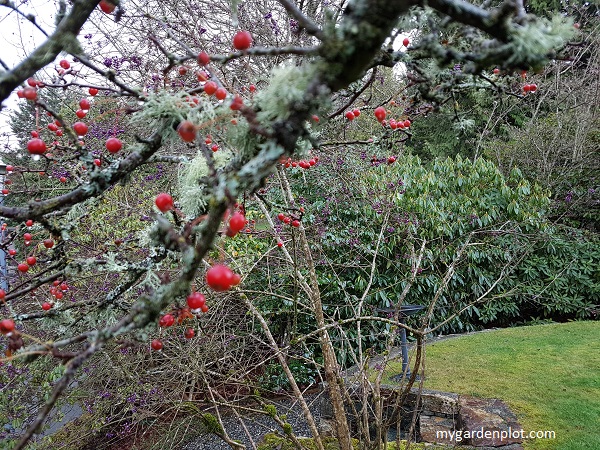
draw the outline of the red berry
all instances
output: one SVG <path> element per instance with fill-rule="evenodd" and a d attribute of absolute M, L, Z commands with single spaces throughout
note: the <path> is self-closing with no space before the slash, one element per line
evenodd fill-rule
<path fill-rule="evenodd" d="M 535 92 L 537 89 L 537 85 L 535 84 L 530 84 L 529 87 L 530 92 Z"/>
<path fill-rule="evenodd" d="M 219 148 L 217 144 L 213 144 L 211 147 L 211 149 L 213 152 L 217 152 Z"/>
<path fill-rule="evenodd" d="M 15 328 L 15 324 L 13 320 L 9 319 L 5 319 L 1 321 L 0 322 L 0 333 L 4 334 L 5 335 L 12 332 Z"/>
<path fill-rule="evenodd" d="M 283 213 L 279 213 L 278 216 L 277 216 L 280 221 L 283 221 L 285 218 L 285 214 Z"/>
<path fill-rule="evenodd" d="M 357 108 L 352 111 L 355 117 L 355 118 L 360 116 L 361 113 L 359 109 L 358 110 Z"/>
<path fill-rule="evenodd" d="M 14 169 L 15 168 L 11 165 L 7 165 L 6 168 L 7 172 L 12 172 Z"/>
<path fill-rule="evenodd" d="M 54 123 L 49 123 L 47 127 L 50 131 L 55 132 L 58 130 L 58 126 Z"/>
<path fill-rule="evenodd" d="M 278 240 L 277 245 L 280 249 L 283 245 L 283 242 L 279 241 Z"/>
<path fill-rule="evenodd" d="M 31 87 L 28 87 L 23 89 L 23 96 L 28 100 L 29 100 L 33 101 L 37 99 L 37 91 L 35 88 Z"/>
<path fill-rule="evenodd" d="M 61 183 L 65 183 L 67 182 L 67 178 L 63 176 L 64 177 L 60 177 L 59 180 Z"/>
<path fill-rule="evenodd" d="M 9 255 L 11 256 L 15 256 L 17 252 L 15 249 L 9 249 Z"/>
<path fill-rule="evenodd" d="M 212 96 L 217 91 L 218 87 L 216 83 L 212 81 L 207 81 L 204 87 L 204 91 L 207 95 Z"/>
<path fill-rule="evenodd" d="M 206 274 L 206 280 L 208 285 L 214 290 L 219 292 L 226 291 L 230 289 L 233 283 L 233 273 L 227 266 L 223 265 L 215 265 L 208 270 Z"/>
<path fill-rule="evenodd" d="M 164 213 L 170 210 L 174 207 L 173 199 L 172 199 L 171 195 L 170 195 L 166 193 L 161 193 L 155 198 L 155 203 L 159 210 Z"/>
<path fill-rule="evenodd" d="M 195 336 L 195 332 L 194 329 L 190 328 L 189 328 L 184 332 L 184 336 L 186 339 L 190 339 L 194 337 Z"/>
<path fill-rule="evenodd" d="M 60 289 L 63 291 L 67 291 L 69 288 L 68 284 L 64 282 L 60 284 Z"/>
<path fill-rule="evenodd" d="M 237 233 L 243 229 L 246 223 L 246 219 L 244 215 L 239 212 L 235 212 L 232 216 L 229 222 L 229 228 L 236 233 Z"/>
<path fill-rule="evenodd" d="M 21 272 L 25 273 L 26 272 L 29 270 L 29 266 L 25 263 L 20 263 L 19 265 L 18 263 L 17 269 Z"/>
<path fill-rule="evenodd" d="M 197 59 L 198 59 L 198 63 L 202 66 L 204 66 L 208 65 L 210 61 L 210 57 L 205 51 L 199 53 Z"/>
<path fill-rule="evenodd" d="M 387 115 L 385 108 L 381 107 L 377 107 L 374 111 L 374 114 L 378 121 L 381 122 L 386 118 L 386 113 Z"/>
<path fill-rule="evenodd" d="M 99 159 L 94 159 L 93 162 L 93 164 L 97 166 L 98 167 L 102 166 L 101 165 L 101 160 Z"/>
<path fill-rule="evenodd" d="M 185 66 L 181 66 L 178 68 L 178 72 L 181 76 L 185 76 L 187 73 L 189 69 Z"/>
<path fill-rule="evenodd" d="M 204 313 L 208 312 L 209 308 L 208 305 L 204 304 L 206 305 L 202 305 L 200 309 Z"/>
<path fill-rule="evenodd" d="M 2 289 L 0 289 L 0 300 L 4 300 L 6 296 L 6 292 Z"/>
<path fill-rule="evenodd" d="M 407 119 L 403 122 L 403 126 L 406 128 L 409 128 L 411 125 L 411 121 Z"/>
<path fill-rule="evenodd" d="M 177 131 L 183 141 L 188 142 L 194 142 L 196 135 L 196 128 L 191 121 L 186 120 L 181 122 L 178 126 Z"/>
<path fill-rule="evenodd" d="M 156 351 L 160 351 L 163 347 L 163 345 L 161 341 L 157 339 L 155 339 L 151 341 L 151 348 Z"/>
<path fill-rule="evenodd" d="M 240 31 L 235 34 L 233 41 L 233 46 L 238 50 L 247 50 L 252 44 L 252 35 L 247 31 Z"/>
<path fill-rule="evenodd" d="M 52 248 L 54 245 L 54 241 L 51 239 L 45 239 L 43 242 L 44 247 L 48 249 Z"/>
<path fill-rule="evenodd" d="M 349 120 L 351 121 L 354 120 L 355 116 L 353 112 L 351 111 L 349 111 L 345 113 L 345 117 Z"/>
<path fill-rule="evenodd" d="M 83 110 L 89 110 L 91 106 L 91 104 L 88 99 L 84 98 L 82 98 L 79 103 L 80 108 Z"/>
<path fill-rule="evenodd" d="M 300 221 L 298 220 L 293 220 L 291 223 L 292 226 L 295 227 L 299 227 L 300 225 Z"/>
<path fill-rule="evenodd" d="M 117 153 L 122 147 L 122 142 L 117 138 L 109 138 L 106 142 L 105 146 L 110 153 Z"/>
<path fill-rule="evenodd" d="M 38 138 L 35 138 L 28 141 L 27 148 L 30 154 L 35 154 L 40 155 L 45 153 L 47 149 L 46 144 L 42 140 Z"/>
<path fill-rule="evenodd" d="M 84 136 L 88 131 L 88 127 L 85 123 L 81 122 L 75 122 L 77 123 L 73 124 L 73 128 L 77 135 L 82 136 Z"/>
<path fill-rule="evenodd" d="M 243 105 L 243 100 L 240 96 L 236 94 L 232 100 L 231 104 L 230 105 L 230 109 L 235 111 L 236 110 L 241 110 L 244 104 Z"/>
<path fill-rule="evenodd" d="M 77 117 L 81 119 L 85 117 L 87 113 L 83 110 L 82 109 L 78 109 L 76 112 Z"/>
<path fill-rule="evenodd" d="M 206 72 L 202 71 L 197 71 L 196 74 L 197 80 L 200 82 L 206 82 L 208 79 L 208 75 Z"/>
<path fill-rule="evenodd" d="M 60 281 L 58 280 L 54 280 L 53 282 L 53 286 L 57 287 L 58 285 L 59 287 Z"/>
<path fill-rule="evenodd" d="M 2 189 L 0 192 L 4 195 L 8 195 L 10 191 L 7 189 Z"/>
<path fill-rule="evenodd" d="M 204 295 L 198 292 L 192 292 L 187 298 L 187 303 L 190 308 L 193 312 L 200 309 L 206 302 L 205 297 Z"/>
<path fill-rule="evenodd" d="M 404 38 L 403 40 L 403 44 L 405 47 L 409 47 L 407 46 L 411 43 L 410 42 L 409 38 Z"/>
<path fill-rule="evenodd" d="M 159 326 L 162 327 L 169 327 L 173 325 L 175 321 L 174 317 L 170 314 L 165 314 L 167 315 L 162 316 L 159 321 Z"/>
<path fill-rule="evenodd" d="M 257 89 L 255 85 L 253 84 L 248 87 L 250 88 L 248 88 L 251 93 L 254 93 L 256 90 Z"/>
<path fill-rule="evenodd" d="M 60 67 L 61 67 L 66 70 L 70 68 L 70 63 L 65 59 L 64 59 L 59 62 Z"/>
<path fill-rule="evenodd" d="M 396 157 L 394 156 L 389 156 L 387 162 L 388 164 L 392 164 L 396 161 Z"/>
<path fill-rule="evenodd" d="M 96 88 L 92 88 L 94 87 L 91 88 L 90 87 L 88 91 L 91 96 L 96 96 L 99 92 L 100 91 Z"/>
<path fill-rule="evenodd" d="M 36 264 L 37 260 L 35 256 L 29 256 L 31 257 L 27 257 L 26 260 L 27 265 L 32 266 Z"/>
<path fill-rule="evenodd" d="M 24 98 L 24 94 L 22 89 L 19 89 L 17 92 L 18 99 L 19 98 L 21 99 Z"/>
<path fill-rule="evenodd" d="M 498 74 L 500 73 L 500 69 L 498 68 L 494 68 L 493 71 L 494 74 Z"/>
<path fill-rule="evenodd" d="M 225 99 L 227 95 L 227 91 L 226 89 L 221 87 L 222 88 L 218 88 L 215 93 L 215 97 L 219 100 L 223 100 Z"/>
<path fill-rule="evenodd" d="M 101 9 L 104 13 L 109 14 L 113 12 L 116 7 L 115 3 L 114 5 L 110 0 L 101 0 L 99 4 L 99 5 Z"/>
<path fill-rule="evenodd" d="M 29 233 L 24 233 L 23 237 L 25 241 L 31 241 L 32 239 L 32 235 Z"/>
<path fill-rule="evenodd" d="M 317 123 L 321 120 L 320 119 L 317 115 L 312 115 L 312 120 Z"/>
<path fill-rule="evenodd" d="M 45 311 L 47 311 L 51 309 L 52 308 L 52 304 L 48 303 L 49 302 L 44 302 L 42 305 L 42 309 Z"/>
<path fill-rule="evenodd" d="M 34 138 L 38 138 L 39 136 L 39 135 L 38 131 L 31 131 L 31 137 Z"/>

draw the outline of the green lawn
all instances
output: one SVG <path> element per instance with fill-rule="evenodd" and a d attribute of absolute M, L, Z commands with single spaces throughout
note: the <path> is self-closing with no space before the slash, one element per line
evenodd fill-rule
<path fill-rule="evenodd" d="M 525 430 L 555 430 L 556 440 L 525 441 L 525 449 L 600 450 L 600 322 L 574 322 L 564 324 L 540 325 L 505 329 L 453 338 L 428 345 L 426 353 L 426 371 L 425 388 L 454 392 L 476 396 L 501 398 L 513 409 Z"/>

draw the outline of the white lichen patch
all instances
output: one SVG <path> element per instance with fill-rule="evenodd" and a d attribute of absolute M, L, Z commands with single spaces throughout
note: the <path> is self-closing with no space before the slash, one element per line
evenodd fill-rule
<path fill-rule="evenodd" d="M 180 172 L 178 178 L 179 199 L 180 209 L 190 218 L 197 217 L 206 211 L 208 202 L 208 191 L 205 180 L 209 173 L 209 166 L 204 155 L 199 151 L 191 162 L 180 166 Z M 233 157 L 232 152 L 225 149 L 221 149 L 212 155 L 215 168 L 218 170 L 225 166 Z"/>
<path fill-rule="evenodd" d="M 561 48 L 575 33 L 575 29 L 571 20 L 567 20 L 559 16 L 555 16 L 550 20 L 540 18 L 536 21 L 516 28 L 511 43 L 514 49 L 514 56 L 508 60 L 509 64 L 523 57 L 523 55 L 545 55 Z"/>
<path fill-rule="evenodd" d="M 157 127 L 161 122 L 166 125 L 163 140 L 176 139 L 180 139 L 176 131 L 176 127 L 182 120 L 188 120 L 197 125 L 214 122 L 219 115 L 227 115 L 231 113 L 227 108 L 219 107 L 219 105 L 215 105 L 207 98 L 205 94 L 199 94 L 194 97 L 197 103 L 186 92 L 173 93 L 163 91 L 149 94 L 143 109 L 132 116 L 132 122 L 141 126 Z"/>
<path fill-rule="evenodd" d="M 305 101 L 306 90 L 310 81 L 314 78 L 314 73 L 315 69 L 313 65 L 307 65 L 299 67 L 288 65 L 282 65 L 271 70 L 270 84 L 264 89 L 260 91 L 256 97 L 257 103 L 260 110 L 258 118 L 261 123 L 268 123 L 272 121 L 281 120 L 288 118 L 291 105 Z"/>

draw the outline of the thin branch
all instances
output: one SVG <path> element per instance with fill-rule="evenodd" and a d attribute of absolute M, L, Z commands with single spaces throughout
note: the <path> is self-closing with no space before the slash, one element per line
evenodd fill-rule
<path fill-rule="evenodd" d="M 290 0 L 278 0 L 278 1 L 294 19 L 298 21 L 299 25 L 306 30 L 307 33 L 321 40 L 325 39 L 325 36 L 321 28 L 308 17 Z"/>
<path fill-rule="evenodd" d="M 52 35 L 39 47 L 17 66 L 8 72 L 0 75 L 0 105 L 18 85 L 44 67 L 55 59 L 57 55 L 67 47 L 72 47 L 76 46 L 76 37 L 79 31 L 87 20 L 98 4 L 100 0 L 81 0 L 74 3 L 69 15 L 64 18 L 59 24 Z"/>
<path fill-rule="evenodd" d="M 370 77 L 359 90 L 355 92 L 347 103 L 331 114 L 326 118 L 331 119 L 345 111 L 349 106 L 353 104 L 356 99 L 372 84 L 375 79 L 377 72 L 377 67 L 373 68 Z"/>

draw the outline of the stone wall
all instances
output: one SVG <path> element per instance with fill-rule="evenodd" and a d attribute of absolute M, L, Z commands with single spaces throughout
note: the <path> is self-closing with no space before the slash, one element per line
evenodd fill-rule
<path fill-rule="evenodd" d="M 521 428 L 516 417 L 504 402 L 498 399 L 486 399 L 438 391 L 412 389 L 403 402 L 399 398 L 403 388 L 397 385 L 381 385 L 384 413 L 384 419 L 393 425 L 388 433 L 388 441 L 396 440 L 397 425 L 400 421 L 401 440 L 407 435 L 413 415 L 416 409 L 417 420 L 414 429 L 413 438 L 418 442 L 442 444 L 451 447 L 482 449 L 513 450 L 522 449 L 520 432 Z M 322 431 L 326 433 L 331 431 L 332 409 L 326 395 L 323 395 L 320 409 Z M 362 397 L 359 385 L 349 384 L 349 394 L 355 401 L 354 406 L 359 412 L 362 406 Z M 353 417 L 353 408 L 348 407 L 348 417 Z M 357 422 L 352 419 L 353 427 L 357 429 Z"/>

